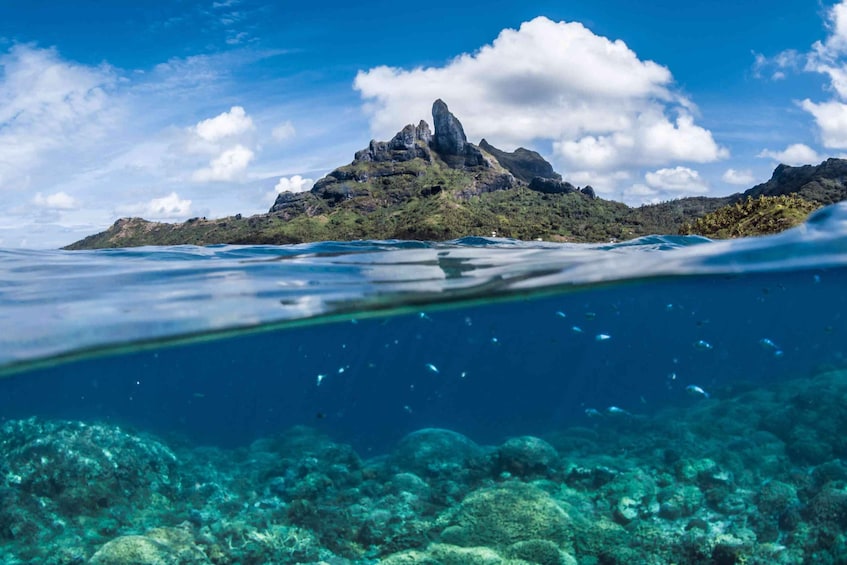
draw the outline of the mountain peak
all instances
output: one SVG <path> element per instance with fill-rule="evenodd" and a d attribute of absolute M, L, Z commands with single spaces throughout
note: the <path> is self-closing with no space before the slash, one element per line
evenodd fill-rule
<path fill-rule="evenodd" d="M 435 132 L 430 146 L 453 168 L 472 167 L 480 166 L 489 167 L 488 163 L 478 148 L 468 142 L 462 124 L 450 111 L 446 103 L 439 98 L 433 103 L 432 112 Z"/>

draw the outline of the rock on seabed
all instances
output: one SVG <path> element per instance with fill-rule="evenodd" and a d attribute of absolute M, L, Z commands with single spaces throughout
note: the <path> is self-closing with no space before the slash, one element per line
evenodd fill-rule
<path fill-rule="evenodd" d="M 363 460 L 350 448 L 310 428 L 296 427 L 238 450 L 168 446 L 161 440 L 102 424 L 33 419 L 4 422 L 0 455 L 0 563 L 202 565 L 235 563 L 428 564 L 455 563 L 569 565 L 576 563 L 844 563 L 847 547 L 841 540 L 847 524 L 847 447 L 838 434 L 847 424 L 839 404 L 847 395 L 847 372 L 831 372 L 705 403 L 694 410 L 668 410 L 624 428 L 607 421 L 592 429 L 566 428 L 542 437 L 508 438 L 498 446 L 482 446 L 451 430 L 425 429 L 407 435 L 389 455 Z M 811 441 L 829 445 L 813 458 L 791 444 Z M 792 432 L 802 423 L 803 437 Z"/>

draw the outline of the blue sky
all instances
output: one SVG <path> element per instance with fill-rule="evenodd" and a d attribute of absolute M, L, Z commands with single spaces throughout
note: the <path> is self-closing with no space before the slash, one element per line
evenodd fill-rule
<path fill-rule="evenodd" d="M 88 0 L 72 2 L 0 0 L 0 247 L 56 247 L 101 230 L 123 215 L 166 221 L 266 212 L 278 191 L 308 189 L 314 180 L 346 162 L 372 138 L 387 139 L 406 124 L 427 119 L 433 99 L 444 98 L 474 143 L 483 137 L 503 150 L 523 146 L 539 150 L 571 183 L 594 186 L 602 197 L 637 204 L 701 194 L 716 196 L 740 191 L 768 179 L 776 163 L 816 163 L 847 150 L 847 3 L 786 0 L 767 4 L 718 0 L 631 2 L 622 0 L 487 2 L 257 2 L 252 0 L 115 2 Z"/>

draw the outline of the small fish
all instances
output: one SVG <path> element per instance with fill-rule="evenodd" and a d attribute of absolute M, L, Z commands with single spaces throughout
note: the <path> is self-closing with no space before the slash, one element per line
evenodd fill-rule
<path fill-rule="evenodd" d="M 773 341 L 768 338 L 763 338 L 759 340 L 759 343 L 762 347 L 766 348 L 775 349 L 779 349 L 779 348 Z"/>
<path fill-rule="evenodd" d="M 587 408 L 584 412 L 587 417 L 592 418 L 602 418 L 603 414 L 599 411 L 593 408 Z"/>
<path fill-rule="evenodd" d="M 324 374 L 318 374 L 316 379 L 317 383 L 317 386 L 320 386 L 322 382 L 326 377 L 326 375 Z"/>
<path fill-rule="evenodd" d="M 560 317 L 565 319 L 566 315 L 564 312 L 560 311 L 557 311 L 556 310 L 555 315 Z"/>
<path fill-rule="evenodd" d="M 596 318 L 597 314 L 595 312 L 591 312 L 589 311 L 584 313 L 584 317 L 589 320 L 592 320 Z"/>
<path fill-rule="evenodd" d="M 631 413 L 619 407 L 615 406 L 609 406 L 606 410 L 608 414 L 618 416 L 631 416 Z"/>
<path fill-rule="evenodd" d="M 776 357 L 783 357 L 784 355 L 784 351 L 782 350 L 778 349 L 772 354 Z"/>
<path fill-rule="evenodd" d="M 712 344 L 706 341 L 701 339 L 694 343 L 694 347 L 701 350 L 712 350 L 713 348 Z"/>
<path fill-rule="evenodd" d="M 467 374 L 467 372 L 466 371 L 462 371 L 460 374 L 461 379 L 462 378 L 466 378 Z"/>
<path fill-rule="evenodd" d="M 429 371 L 433 373 L 438 374 L 440 373 L 439 369 L 433 364 L 428 362 L 425 366 Z"/>
<path fill-rule="evenodd" d="M 583 333 L 583 330 L 578 326 L 572 326 L 572 331 L 576 333 Z"/>
<path fill-rule="evenodd" d="M 670 372 L 667 377 L 669 381 L 675 381 L 677 378 L 677 374 L 674 372 Z"/>
<path fill-rule="evenodd" d="M 492 337 L 490 341 L 491 341 L 492 344 L 497 344 L 499 343 L 499 339 L 496 337 Z"/>
<path fill-rule="evenodd" d="M 816 283 L 820 283 L 821 282 L 821 278 L 820 275 L 815 274 L 813 277 L 813 281 Z"/>
<path fill-rule="evenodd" d="M 698 397 L 707 398 L 707 400 L 710 396 L 704 389 L 697 385 L 692 384 L 687 386 L 685 390 L 689 395 Z"/>
<path fill-rule="evenodd" d="M 420 312 L 419 314 L 419 318 L 423 320 L 433 321 L 432 320 L 425 312 Z"/>
<path fill-rule="evenodd" d="M 598 341 L 603 341 L 611 339 L 611 336 L 607 334 L 601 334 L 603 333 L 595 335 L 595 340 Z"/>

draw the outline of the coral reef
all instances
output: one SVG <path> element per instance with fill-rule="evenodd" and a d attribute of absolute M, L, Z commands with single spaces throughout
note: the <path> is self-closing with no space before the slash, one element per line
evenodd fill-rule
<path fill-rule="evenodd" d="M 200 448 L 182 442 L 168 447 L 163 440 L 104 424 L 35 419 L 8 421 L 0 428 L 0 560 L 11 565 L 26 563 L 112 565 L 140 563 L 162 565 L 249 563 L 570 565 L 577 563 L 825 563 L 843 563 L 847 557 L 847 467 L 842 463 L 847 373 L 834 372 L 742 392 L 720 391 L 694 407 L 669 409 L 625 427 L 601 420 L 592 427 L 557 430 L 544 439 L 528 436 L 509 438 L 497 446 L 481 446 L 455 431 L 429 428 L 410 433 L 388 454 L 364 460 L 352 449 L 310 428 L 297 427 L 238 449 Z"/>

